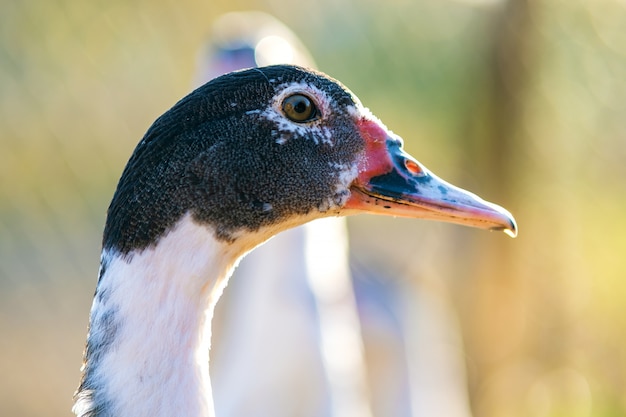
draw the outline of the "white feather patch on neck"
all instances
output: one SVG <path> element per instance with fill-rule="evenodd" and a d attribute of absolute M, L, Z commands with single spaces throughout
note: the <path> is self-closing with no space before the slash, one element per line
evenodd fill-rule
<path fill-rule="evenodd" d="M 210 341 L 210 324 L 214 307 L 235 265 L 248 248 L 242 243 L 230 244 L 216 240 L 209 227 L 196 224 L 187 214 L 173 230 L 159 240 L 157 245 L 125 257 L 115 253 L 103 252 L 103 260 L 108 257 L 108 264 L 100 280 L 97 292 L 105 291 L 107 296 L 95 297 L 91 313 L 92 325 L 99 314 L 111 314 L 116 329 L 108 335 L 112 339 L 101 353 L 92 384 L 106 399 L 105 404 L 93 404 L 93 395 L 78 395 L 74 411 L 78 413 L 98 407 L 109 407 L 103 415 L 124 415 L 138 417 L 181 416 L 196 417 L 214 415 L 208 369 L 208 357 Z M 91 328 L 90 332 L 105 332 L 106 329 Z"/>

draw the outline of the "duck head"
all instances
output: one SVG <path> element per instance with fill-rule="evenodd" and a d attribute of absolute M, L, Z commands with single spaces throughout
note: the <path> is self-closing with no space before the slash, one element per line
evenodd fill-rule
<path fill-rule="evenodd" d="M 235 242 L 242 234 L 258 234 L 260 241 L 279 231 L 319 217 L 368 213 L 439 220 L 494 230 L 504 230 L 514 237 L 517 229 L 512 215 L 504 209 L 440 179 L 402 149 L 403 141 L 366 109 L 355 95 L 339 82 L 319 72 L 294 66 L 280 65 L 235 72 L 216 78 L 194 91 L 155 121 L 135 150 L 121 178 L 109 210 L 104 236 L 104 246 L 124 253 L 154 245 L 183 215 L 190 214 L 195 221 L 212 227 L 218 240 Z"/>

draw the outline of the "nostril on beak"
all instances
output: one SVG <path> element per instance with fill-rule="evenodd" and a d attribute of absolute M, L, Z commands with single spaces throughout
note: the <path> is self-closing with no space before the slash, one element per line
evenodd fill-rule
<path fill-rule="evenodd" d="M 406 158 L 405 157 L 404 164 L 406 169 L 412 174 L 416 176 L 422 176 L 426 174 L 424 172 L 418 163 L 410 159 Z"/>

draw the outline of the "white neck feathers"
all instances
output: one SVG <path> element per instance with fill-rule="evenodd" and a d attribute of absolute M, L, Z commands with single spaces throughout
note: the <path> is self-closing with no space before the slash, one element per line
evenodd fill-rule
<path fill-rule="evenodd" d="M 210 324 L 214 307 L 236 263 L 247 249 L 240 244 L 230 244 L 216 240 L 209 227 L 197 225 L 186 215 L 173 230 L 159 240 L 156 246 L 125 256 L 103 250 L 101 267 L 103 269 L 92 307 L 83 382 L 76 397 L 75 413 L 79 416 L 127 416 L 142 417 L 177 416 L 197 417 L 214 415 L 208 369 L 208 356 L 210 341 Z"/>

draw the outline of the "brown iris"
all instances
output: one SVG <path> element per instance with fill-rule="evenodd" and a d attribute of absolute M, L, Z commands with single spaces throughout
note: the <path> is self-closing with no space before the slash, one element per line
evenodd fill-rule
<path fill-rule="evenodd" d="M 301 94 L 295 94 L 288 97 L 283 101 L 282 108 L 286 116 L 291 120 L 299 123 L 312 121 L 317 118 L 318 112 L 316 106 L 310 98 Z"/>

